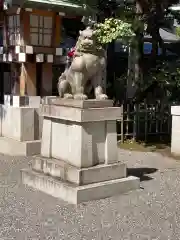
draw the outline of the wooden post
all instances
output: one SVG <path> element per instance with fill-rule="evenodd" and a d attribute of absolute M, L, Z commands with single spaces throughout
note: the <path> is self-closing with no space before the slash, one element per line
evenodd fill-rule
<path fill-rule="evenodd" d="M 26 84 L 26 73 L 24 63 L 21 64 L 20 77 L 20 96 L 25 96 Z"/>
<path fill-rule="evenodd" d="M 144 103 L 145 109 L 145 142 L 147 142 L 148 128 L 148 107 L 146 99 L 145 101 L 145 105 Z"/>
<path fill-rule="evenodd" d="M 133 140 L 137 140 L 137 104 L 135 103 L 133 107 Z"/>
<path fill-rule="evenodd" d="M 25 96 L 26 94 L 30 96 L 36 96 L 37 91 L 36 86 L 36 63 L 23 63 L 21 64 L 20 81 L 20 96 Z"/>
<path fill-rule="evenodd" d="M 36 75 L 36 63 L 31 63 L 27 62 L 29 63 L 25 63 L 26 77 L 26 92 L 28 96 L 36 96 L 37 94 L 37 87 L 36 80 L 37 82 Z"/>
<path fill-rule="evenodd" d="M 59 15 L 55 15 L 55 24 L 54 33 L 55 31 L 53 38 L 52 37 L 53 46 L 55 47 L 59 47 L 61 39 L 61 22 L 62 20 L 60 16 Z"/>
<path fill-rule="evenodd" d="M 41 92 L 41 96 L 51 96 L 52 94 L 52 64 L 50 63 L 43 63 L 42 68 L 42 81 Z"/>
<path fill-rule="evenodd" d="M 121 143 L 125 142 L 124 141 L 124 108 L 122 104 L 121 106 L 122 115 L 121 122 Z"/>

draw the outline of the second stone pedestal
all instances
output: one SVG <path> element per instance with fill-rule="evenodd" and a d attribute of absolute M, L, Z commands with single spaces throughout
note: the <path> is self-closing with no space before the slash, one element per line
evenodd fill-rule
<path fill-rule="evenodd" d="M 180 156 L 180 106 L 172 106 L 171 108 L 172 122 L 171 139 L 171 153 L 174 155 Z"/>
<path fill-rule="evenodd" d="M 16 155 L 21 156 L 30 156 L 40 154 L 41 140 L 41 125 L 39 120 L 40 118 L 39 108 L 29 107 L 17 107 L 5 105 L 0 105 L 0 153 L 16 156 Z"/>
<path fill-rule="evenodd" d="M 22 178 L 24 183 L 54 196 L 75 204 L 85 201 L 108 197 L 140 187 L 139 186 L 139 179 L 135 177 L 126 177 L 126 166 L 118 161 L 117 143 L 116 120 L 121 118 L 121 112 L 120 108 L 112 107 L 112 101 L 107 100 L 103 101 L 89 100 L 85 101 L 56 99 L 57 101 L 53 100 L 53 104 L 43 105 L 43 113 L 44 117 L 43 124 L 41 152 L 41 156 L 33 160 L 30 169 L 22 170 Z"/>

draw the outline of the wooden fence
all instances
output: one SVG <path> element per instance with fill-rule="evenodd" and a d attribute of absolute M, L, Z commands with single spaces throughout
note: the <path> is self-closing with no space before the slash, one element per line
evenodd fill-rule
<path fill-rule="evenodd" d="M 122 114 L 122 118 L 117 121 L 117 126 L 118 140 L 122 142 L 127 139 L 133 139 L 145 141 L 150 141 L 155 139 L 159 141 L 159 140 L 166 141 L 170 140 L 171 134 L 171 120 L 170 105 L 166 104 L 157 103 L 153 104 L 147 104 L 146 102 L 139 104 L 130 104 L 122 105 L 121 108 Z"/>

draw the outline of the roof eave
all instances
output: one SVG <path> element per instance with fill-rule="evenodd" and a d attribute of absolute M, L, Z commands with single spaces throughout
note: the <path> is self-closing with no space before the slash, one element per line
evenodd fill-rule
<path fill-rule="evenodd" d="M 61 1 L 51 0 L 26 0 L 23 5 L 23 7 L 29 8 L 27 7 L 45 9 L 51 10 L 57 12 L 72 13 L 73 15 L 77 14 L 78 15 L 90 15 L 95 14 L 95 10 L 91 8 L 84 4 L 81 5 L 68 3 Z"/>

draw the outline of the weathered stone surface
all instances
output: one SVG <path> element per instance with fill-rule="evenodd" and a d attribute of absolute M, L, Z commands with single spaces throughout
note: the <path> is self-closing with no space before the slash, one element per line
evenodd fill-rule
<path fill-rule="evenodd" d="M 6 154 L 12 156 L 31 156 L 40 154 L 41 145 L 41 141 L 40 140 L 28 141 L 20 141 L 5 137 L 0 137 L 0 153 Z"/>
<path fill-rule="evenodd" d="M 171 144 L 171 152 L 176 155 L 180 155 L 180 106 L 173 106 L 171 107 L 172 121 L 172 127 Z"/>
<path fill-rule="evenodd" d="M 136 177 L 130 177 L 113 180 L 102 182 L 80 186 L 76 186 L 76 185 L 61 181 L 59 181 L 49 176 L 29 170 L 25 169 L 22 172 L 22 178 L 23 182 L 27 185 L 35 188 L 50 195 L 61 199 L 73 204 L 80 204 L 78 203 L 110 197 L 122 193 L 137 189 L 140 187 L 140 180 Z"/>
<path fill-rule="evenodd" d="M 17 107 L 5 105 L 0 105 L 0 121 L 1 125 L 0 138 L 0 152 L 3 153 L 13 155 L 19 155 L 28 156 L 35 155 L 40 153 L 40 141 L 41 137 L 42 121 L 40 112 L 39 108 L 27 107 Z"/>
<path fill-rule="evenodd" d="M 43 105 L 44 104 L 51 104 L 58 99 L 57 98 L 56 96 L 46 96 L 44 97 L 43 97 L 41 101 Z"/>
<path fill-rule="evenodd" d="M 108 165 L 106 164 L 100 164 L 96 166 L 87 168 L 78 168 L 71 165 L 61 160 L 47 158 L 37 157 L 31 162 L 31 166 L 33 170 L 38 171 L 51 176 L 54 177 L 61 179 L 64 181 L 66 181 L 74 183 L 78 185 L 82 185 L 116 179 L 126 177 L 126 165 L 120 162 L 113 164 Z"/>
<path fill-rule="evenodd" d="M 139 188 L 140 180 L 136 177 L 127 177 L 126 166 L 118 162 L 117 145 L 116 120 L 121 108 L 106 107 L 102 108 L 81 108 L 83 101 L 77 101 L 72 108 L 72 104 L 65 106 L 51 104 L 43 106 L 43 113 L 45 116 L 43 122 L 42 138 L 41 157 L 35 158 L 32 162 L 29 170 L 26 169 L 22 170 L 22 179 L 23 183 L 33 187 L 53 196 L 60 198 L 71 203 L 76 204 L 87 201 L 108 197 L 131 190 Z M 94 101 L 91 101 L 91 106 Z"/>
<path fill-rule="evenodd" d="M 121 119 L 122 117 L 122 113 L 121 108 L 117 107 L 99 108 L 94 108 L 82 109 L 78 107 L 63 106 L 57 105 L 43 105 L 42 108 L 42 112 L 43 116 L 48 117 L 52 117 L 58 119 L 69 121 L 80 122 L 102 121 L 107 120 L 114 120 Z"/>
<path fill-rule="evenodd" d="M 61 159 L 68 162 L 68 163 L 77 167 L 90 167 L 99 164 L 105 163 L 109 164 L 112 163 L 117 162 L 117 143 L 116 120 L 118 115 L 119 117 L 120 108 L 106 107 L 108 108 L 96 108 L 82 109 L 73 107 L 69 107 L 50 105 L 44 105 L 47 109 L 51 110 L 51 106 L 58 111 L 56 116 L 52 111 L 48 112 L 47 116 L 45 117 L 43 122 L 42 139 L 41 155 L 44 157 L 52 157 L 57 159 Z M 105 114 L 103 116 L 102 110 Z"/>
<path fill-rule="evenodd" d="M 2 136 L 11 138 L 20 141 L 30 141 L 34 140 L 34 108 L 26 107 L 15 107 L 2 105 L 2 116 L 1 114 L 2 122 Z"/>
<path fill-rule="evenodd" d="M 180 106 L 172 106 L 171 109 L 171 115 L 179 116 L 180 114 Z"/>
<path fill-rule="evenodd" d="M 107 121 L 106 124 L 106 132 L 105 149 L 105 162 L 106 164 L 110 164 L 116 162 L 118 158 L 118 151 L 117 147 L 115 147 L 117 144 L 117 136 L 116 121 Z"/>
<path fill-rule="evenodd" d="M 84 109 L 91 108 L 97 108 L 112 107 L 113 105 L 113 100 L 98 100 L 94 99 L 84 100 L 68 99 L 60 98 L 56 98 L 56 100 L 53 99 L 52 104 L 56 105 L 72 107 L 80 108 Z"/>

